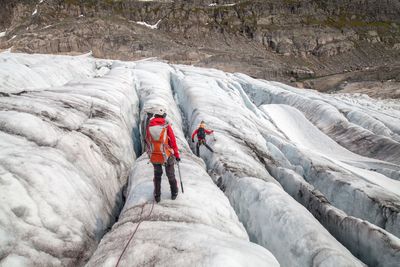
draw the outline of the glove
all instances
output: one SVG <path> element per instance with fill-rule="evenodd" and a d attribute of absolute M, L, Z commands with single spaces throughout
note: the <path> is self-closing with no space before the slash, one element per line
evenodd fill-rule
<path fill-rule="evenodd" d="M 178 157 L 177 159 L 176 157 L 176 161 L 179 162 L 182 160 Z"/>
<path fill-rule="evenodd" d="M 194 143 L 194 139 L 192 139 L 193 144 Z"/>

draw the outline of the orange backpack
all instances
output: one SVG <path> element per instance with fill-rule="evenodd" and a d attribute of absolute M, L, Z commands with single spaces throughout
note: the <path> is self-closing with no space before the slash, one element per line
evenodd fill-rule
<path fill-rule="evenodd" d="M 147 142 L 148 148 L 148 153 L 151 163 L 158 164 L 164 164 L 168 159 L 172 153 L 172 149 L 168 146 L 168 139 L 167 130 L 168 124 L 163 125 L 159 125 L 149 126 L 147 130 L 148 132 L 148 138 Z"/>

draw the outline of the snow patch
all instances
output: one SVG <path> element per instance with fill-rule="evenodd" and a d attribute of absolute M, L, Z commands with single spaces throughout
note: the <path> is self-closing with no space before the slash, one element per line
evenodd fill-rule
<path fill-rule="evenodd" d="M 223 4 L 219 5 L 216 3 L 211 3 L 207 6 L 212 7 L 218 7 L 216 6 L 226 7 L 235 6 L 236 4 L 237 3 Z"/>
<path fill-rule="evenodd" d="M 151 29 L 158 29 L 159 23 L 161 22 L 161 18 L 156 24 L 152 25 L 149 24 L 145 22 L 140 21 L 136 22 L 137 24 L 147 27 Z"/>

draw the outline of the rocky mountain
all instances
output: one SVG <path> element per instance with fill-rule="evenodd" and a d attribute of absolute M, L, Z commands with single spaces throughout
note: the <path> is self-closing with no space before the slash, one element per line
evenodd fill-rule
<path fill-rule="evenodd" d="M 314 88 L 322 91 L 357 90 L 379 97 L 400 97 L 400 2 L 393 0 L 382 1 L 374 0 L 327 1 L 313 0 L 225 1 L 217 0 L 167 1 L 123 0 L 119 1 L 105 0 L 40 0 L 36 1 L 18 0 L 10 1 L 0 0 L 1 8 L 0 13 L 0 49 L 10 49 L 15 52 L 44 53 L 81 53 L 91 51 L 95 57 L 128 60 L 133 60 L 149 57 L 157 57 L 172 63 L 192 64 L 198 66 L 213 67 L 232 72 L 241 71 L 254 77 L 285 82 L 300 87 Z"/>

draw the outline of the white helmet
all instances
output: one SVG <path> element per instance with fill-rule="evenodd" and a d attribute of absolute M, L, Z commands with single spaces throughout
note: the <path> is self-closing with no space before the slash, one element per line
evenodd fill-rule
<path fill-rule="evenodd" d="M 162 115 L 166 114 L 166 108 L 161 106 L 159 107 L 154 108 L 153 113 L 156 115 L 164 116 Z"/>

